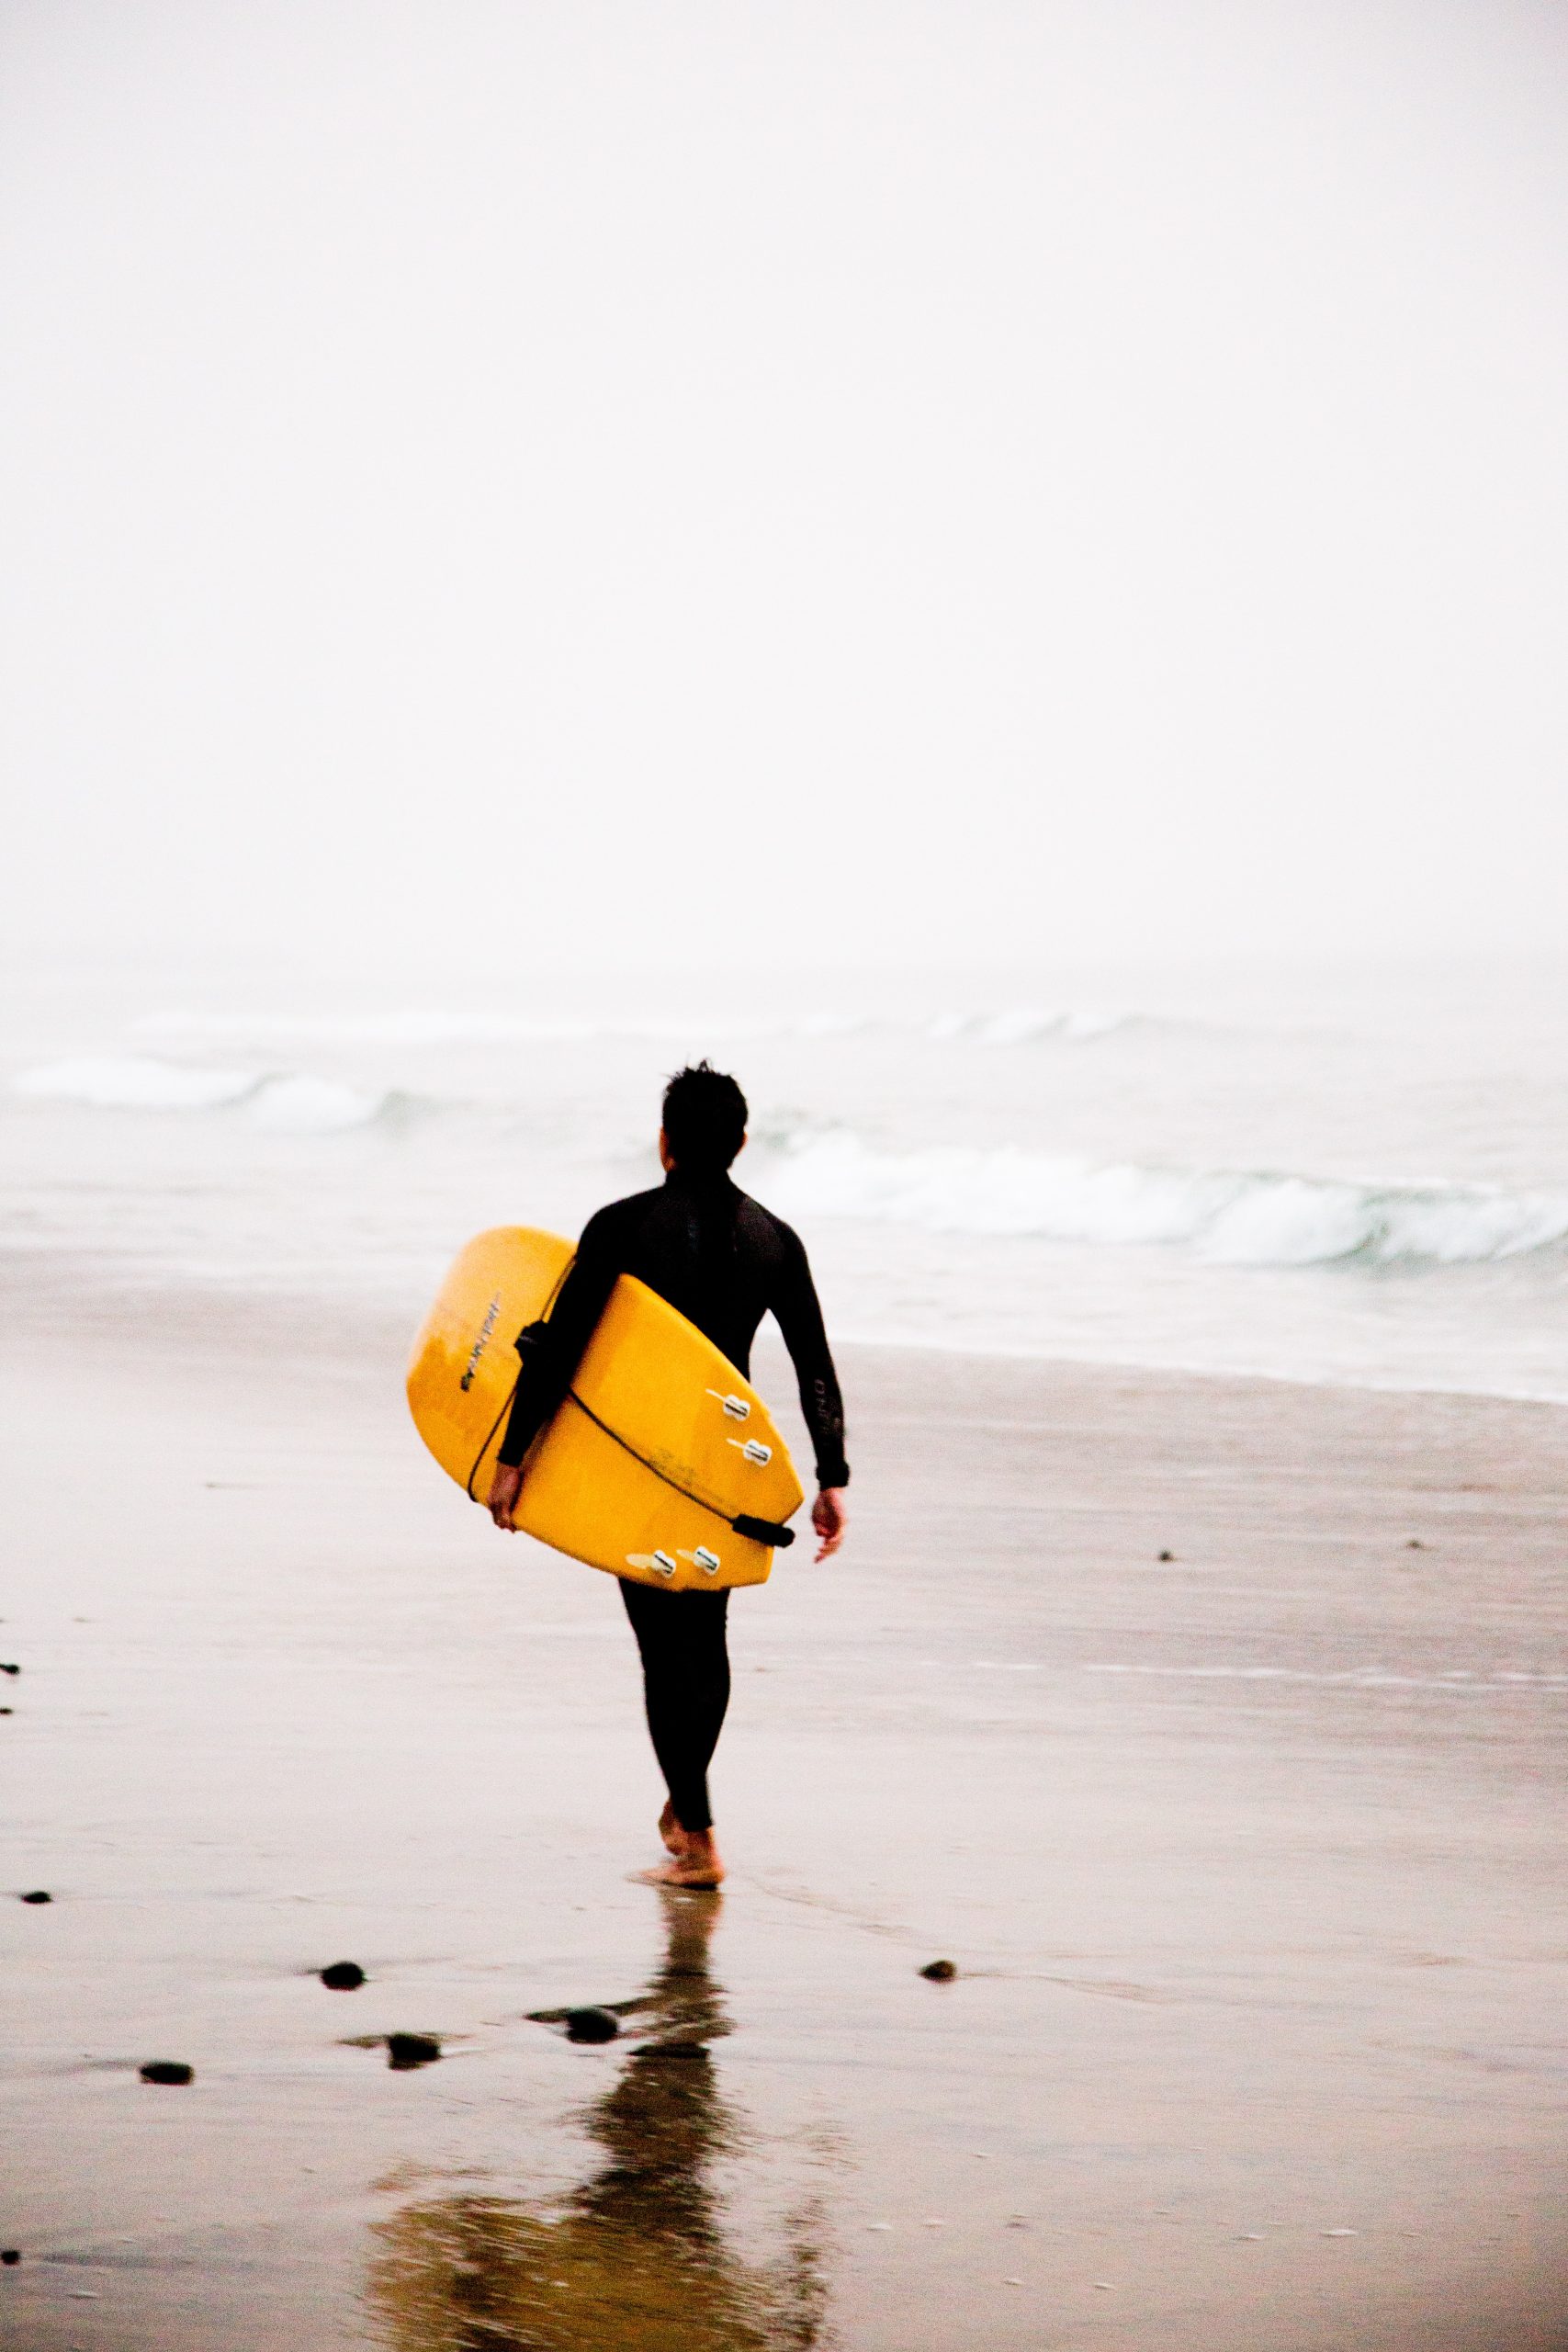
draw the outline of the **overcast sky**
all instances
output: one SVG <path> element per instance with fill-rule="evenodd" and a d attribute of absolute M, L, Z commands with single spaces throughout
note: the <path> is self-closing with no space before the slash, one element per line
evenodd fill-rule
<path fill-rule="evenodd" d="M 570 958 L 655 967 L 778 954 L 905 961 L 1273 946 L 1331 954 L 1557 944 L 1567 876 L 1568 17 L 1506 0 L 6 0 L 0 177 L 6 816 L 0 905 L 11 941 L 231 944 L 369 966 Z"/>

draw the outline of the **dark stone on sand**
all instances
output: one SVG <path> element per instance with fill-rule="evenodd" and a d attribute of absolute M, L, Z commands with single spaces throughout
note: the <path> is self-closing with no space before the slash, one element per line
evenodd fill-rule
<path fill-rule="evenodd" d="M 620 2031 L 620 2020 L 612 2013 L 604 2007 L 589 2007 L 570 2010 L 565 2020 L 569 2041 L 584 2043 L 604 2043 L 616 2038 Z"/>
<path fill-rule="evenodd" d="M 1169 1549 L 1162 1549 L 1156 1555 L 1158 1563 L 1168 1564 L 1173 1562 L 1176 1556 Z"/>
<path fill-rule="evenodd" d="M 19 1664 L 0 1662 L 0 1671 L 14 1677 L 18 1676 L 21 1670 Z"/>
<path fill-rule="evenodd" d="M 1413 1538 L 1408 1540 L 1406 1548 L 1421 1550 L 1427 1547 L 1421 1540 Z"/>
<path fill-rule="evenodd" d="M 0 1708 L 0 1715 L 12 1715 L 15 1711 L 11 1706 L 7 1705 Z"/>
<path fill-rule="evenodd" d="M 352 1990 L 359 1988 L 366 1981 L 365 1972 L 357 1963 L 351 1962 L 341 1962 L 328 1965 L 320 1972 L 321 1982 L 330 1989 Z"/>
<path fill-rule="evenodd" d="M 442 2054 L 439 2040 L 427 2035 L 406 2032 L 392 2032 L 386 2037 L 389 2065 L 396 2070 L 411 2070 L 439 2060 Z"/>
<path fill-rule="evenodd" d="M 14 2248 L 0 2249 L 0 2263 L 7 2267 L 14 2267 L 20 2262 L 21 2257 L 19 2249 Z"/>
<path fill-rule="evenodd" d="M 141 2080 L 151 2084 L 172 2086 L 183 2086 L 190 2084 L 194 2079 L 194 2067 L 182 2062 L 152 2061 L 142 2064 L 139 2070 Z"/>
<path fill-rule="evenodd" d="M 23 1893 L 19 1899 L 25 1904 L 31 1905 L 39 1905 L 50 1904 L 52 1900 L 51 1893 L 41 1889 Z"/>
<path fill-rule="evenodd" d="M 919 1973 L 925 1979 L 935 1982 L 950 1982 L 956 1978 L 958 1973 L 955 1963 L 946 1959 L 938 1959 L 923 1966 Z"/>

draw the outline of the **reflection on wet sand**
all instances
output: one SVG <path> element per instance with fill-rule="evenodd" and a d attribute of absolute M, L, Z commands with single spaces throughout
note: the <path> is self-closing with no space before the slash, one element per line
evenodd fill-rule
<path fill-rule="evenodd" d="M 707 1960 L 718 1898 L 664 1894 L 667 1953 L 631 2020 L 648 2032 L 588 2117 L 588 2131 L 607 2153 L 604 2165 L 550 2211 L 509 2198 L 465 2193 L 412 2205 L 378 2229 L 384 2249 L 373 2266 L 368 2298 L 385 2341 L 401 2352 L 773 2352 L 824 2345 L 819 2236 L 814 2213 L 796 2218 L 785 2256 L 771 2266 L 746 2263 L 728 2247 L 708 2166 L 739 2139 L 736 2119 L 720 2094 L 707 2044 L 729 2030 Z"/>

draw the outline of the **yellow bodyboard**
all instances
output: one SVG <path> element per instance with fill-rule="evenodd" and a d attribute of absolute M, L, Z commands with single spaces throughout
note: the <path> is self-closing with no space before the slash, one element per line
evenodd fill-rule
<path fill-rule="evenodd" d="M 595 1567 L 664 1589 L 714 1589 L 767 1579 L 773 1546 L 732 1527 L 738 1516 L 782 1525 L 800 1506 L 804 1491 L 763 1401 L 712 1342 L 644 1283 L 623 1274 L 612 1294 L 562 1406 L 529 1450 L 514 1524 L 539 1540 Z M 513 1341 L 525 1326 L 547 1314 L 574 1253 L 570 1242 L 526 1227 L 499 1227 L 476 1237 L 456 1260 L 415 1341 L 406 1386 L 419 1434 L 443 1468 L 481 1504 L 487 1497 L 520 1367 Z"/>

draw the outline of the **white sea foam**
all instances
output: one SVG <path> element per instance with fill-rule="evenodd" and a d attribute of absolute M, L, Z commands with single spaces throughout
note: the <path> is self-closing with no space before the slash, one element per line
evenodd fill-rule
<path fill-rule="evenodd" d="M 259 1085 L 243 1104 L 242 1114 L 249 1124 L 270 1133 L 310 1135 L 333 1133 L 367 1125 L 387 1109 L 389 1098 L 382 1094 L 303 1074 L 269 1077 Z"/>
<path fill-rule="evenodd" d="M 12 1080 L 13 1091 L 28 1096 L 73 1102 L 96 1108 L 194 1110 L 213 1108 L 238 1102 L 254 1091 L 260 1081 L 257 1072 L 176 1064 L 148 1057 L 126 1056 L 66 1059 L 19 1073 Z"/>
<path fill-rule="evenodd" d="M 72 1058 L 19 1073 L 12 1081 L 14 1091 L 26 1096 L 116 1111 L 234 1111 L 248 1125 L 270 1133 L 322 1134 L 365 1125 L 388 1107 L 389 1097 L 312 1076 L 177 1064 L 148 1057 Z"/>
<path fill-rule="evenodd" d="M 923 1025 L 926 1036 L 935 1043 L 969 1042 L 993 1048 L 1028 1046 L 1047 1039 L 1070 1042 L 1090 1042 L 1135 1024 L 1145 1025 L 1140 1016 L 1086 1008 L 1074 1010 L 1014 1007 L 998 1012 L 980 1012 L 948 1010 Z"/>
<path fill-rule="evenodd" d="M 705 1043 L 726 1046 L 795 1038 L 807 1041 L 842 1039 L 867 1033 L 920 1035 L 935 1042 L 963 1041 L 999 1049 L 1047 1041 L 1090 1042 L 1144 1021 L 1138 1016 L 1091 1009 L 1047 1010 L 1021 1007 L 995 1011 L 951 1011 L 933 1019 L 919 1014 L 878 1019 L 853 1012 L 815 1012 L 790 1018 L 683 1016 L 677 1012 L 626 1012 L 598 1018 L 520 1012 L 409 1008 L 393 1012 L 241 1013 L 173 1010 L 142 1015 L 131 1023 L 133 1034 L 152 1038 L 300 1042 L 330 1046 L 420 1046 L 470 1044 L 582 1044 L 615 1039 L 678 1043 L 699 1035 Z"/>
<path fill-rule="evenodd" d="M 1383 1263 L 1462 1264 L 1521 1255 L 1568 1239 L 1568 1194 L 1517 1193 L 1455 1184 L 1359 1184 L 1265 1170 L 1167 1169 L 1022 1152 L 945 1147 L 904 1153 L 879 1152 L 842 1131 L 796 1139 L 774 1170 L 768 1196 L 785 1214 L 849 1217 L 979 1235 L 1024 1236 L 1091 1244 L 1179 1244 L 1211 1261 L 1234 1264 L 1306 1265 L 1355 1258 Z"/>
<path fill-rule="evenodd" d="M 699 1035 L 705 1042 L 726 1045 L 792 1036 L 818 1040 L 854 1033 L 863 1025 L 857 1016 L 824 1014 L 787 1022 L 631 1013 L 604 1018 L 410 1009 L 387 1014 L 239 1014 L 174 1012 L 141 1016 L 131 1024 L 134 1034 L 146 1036 L 300 1042 L 334 1046 L 418 1046 L 498 1044 L 583 1044 L 617 1039 L 678 1043 Z"/>

